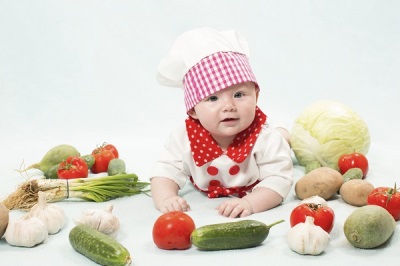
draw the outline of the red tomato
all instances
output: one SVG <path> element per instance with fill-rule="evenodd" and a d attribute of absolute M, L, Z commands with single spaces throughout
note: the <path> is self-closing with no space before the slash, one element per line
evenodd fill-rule
<path fill-rule="evenodd" d="M 60 163 L 57 172 L 58 178 L 62 179 L 83 178 L 87 177 L 88 175 L 88 167 L 86 162 L 83 158 L 76 156 L 71 156 L 67 158 L 67 159 Z"/>
<path fill-rule="evenodd" d="M 393 217 L 396 221 L 400 220 L 400 193 L 395 184 L 394 188 L 386 187 L 378 187 L 373 190 L 372 190 L 367 199 L 368 205 L 377 205 L 382 207 L 386 209 Z"/>
<path fill-rule="evenodd" d="M 119 158 L 119 153 L 117 149 L 114 145 L 110 144 L 103 144 L 103 149 L 108 150 L 109 150 L 114 154 L 115 158 Z"/>
<path fill-rule="evenodd" d="M 96 173 L 107 172 L 109 163 L 112 159 L 116 158 L 114 154 L 109 150 L 106 150 L 102 148 L 96 148 L 92 153 L 93 158 L 94 156 L 95 161 L 91 169 L 90 168 L 91 172 Z"/>
<path fill-rule="evenodd" d="M 163 249 L 169 250 L 176 249 L 180 250 L 187 249 L 191 247 L 190 235 L 195 229 L 195 224 L 192 218 L 188 215 L 182 212 L 176 211 L 163 214 L 156 220 L 154 224 L 152 233 L 154 242 L 158 248 Z"/>
<path fill-rule="evenodd" d="M 294 208 L 291 213 L 290 218 L 290 223 L 292 227 L 299 223 L 304 223 L 306 219 L 306 216 L 310 216 L 314 218 L 314 224 L 320 226 L 324 230 L 329 233 L 330 233 L 333 227 L 334 221 L 335 216 L 333 211 L 330 207 L 312 203 L 303 203 Z"/>
<path fill-rule="evenodd" d="M 362 170 L 363 174 L 363 178 L 365 178 L 368 172 L 369 168 L 368 161 L 366 157 L 363 154 L 355 152 L 357 153 L 345 154 L 339 157 L 338 164 L 341 174 L 343 174 L 348 170 L 352 168 L 359 168 Z"/>

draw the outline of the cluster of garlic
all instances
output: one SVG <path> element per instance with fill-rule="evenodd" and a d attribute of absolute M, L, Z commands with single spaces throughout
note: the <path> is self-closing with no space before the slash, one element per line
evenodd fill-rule
<path fill-rule="evenodd" d="M 292 250 L 300 254 L 305 255 L 318 255 L 324 251 L 329 243 L 330 235 L 324 230 L 321 227 L 314 224 L 314 218 L 310 216 L 307 216 L 304 223 L 299 223 L 292 227 L 287 234 L 286 239 L 289 246 Z M 323 206 L 328 206 L 326 200 L 321 197 L 317 196 L 312 196 L 301 201 L 300 204 L 309 203 L 317 204 Z"/>
<path fill-rule="evenodd" d="M 46 198 L 46 193 L 42 192 L 39 192 L 38 197 L 38 203 L 33 206 L 27 215 L 13 222 L 10 222 L 5 233 L 5 239 L 10 245 L 26 247 L 32 247 L 45 241 L 49 234 L 54 234 L 60 231 L 64 225 L 66 220 L 66 217 L 63 210 L 57 204 L 48 204 Z"/>
<path fill-rule="evenodd" d="M 304 223 L 299 223 L 290 229 L 287 235 L 287 242 L 290 248 L 294 251 L 300 254 L 317 255 L 323 252 L 326 248 L 328 244 L 329 240 L 329 234 L 320 227 L 314 224 L 314 218 L 308 215 Z"/>
<path fill-rule="evenodd" d="M 103 209 L 90 209 L 83 212 L 81 216 L 77 219 L 75 221 L 76 224 L 85 224 L 103 233 L 112 237 L 116 237 L 120 227 L 119 221 L 117 217 L 113 215 L 112 211 L 114 206 L 110 204 Z"/>

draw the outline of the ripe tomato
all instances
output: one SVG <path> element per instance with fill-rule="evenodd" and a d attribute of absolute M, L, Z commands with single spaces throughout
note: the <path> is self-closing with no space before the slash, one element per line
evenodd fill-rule
<path fill-rule="evenodd" d="M 91 169 L 90 168 L 91 172 L 96 173 L 107 172 L 109 163 L 112 159 L 116 158 L 114 154 L 109 150 L 104 149 L 100 147 L 93 150 L 92 155 L 94 157 L 95 161 Z"/>
<path fill-rule="evenodd" d="M 338 164 L 341 174 L 343 174 L 348 170 L 352 168 L 359 168 L 362 170 L 363 174 L 363 178 L 365 178 L 368 172 L 369 168 L 368 161 L 366 157 L 361 153 L 354 152 L 356 153 L 346 154 L 345 154 L 339 157 Z"/>
<path fill-rule="evenodd" d="M 367 199 L 368 206 L 369 205 L 377 205 L 382 207 L 386 209 L 393 217 L 396 221 L 400 220 L 400 193 L 395 184 L 394 188 L 386 187 L 378 187 L 373 190 L 372 190 Z"/>
<path fill-rule="evenodd" d="M 158 248 L 163 249 L 169 250 L 176 249 L 180 250 L 187 249 L 191 247 L 190 235 L 195 229 L 195 224 L 192 218 L 188 215 L 182 212 L 178 211 L 175 211 L 163 214 L 156 220 L 154 224 L 152 233 L 154 242 Z"/>
<path fill-rule="evenodd" d="M 58 178 L 62 179 L 83 178 L 87 177 L 88 175 L 88 167 L 85 160 L 83 158 L 76 156 L 70 156 L 65 160 L 63 161 L 59 164 L 57 172 Z"/>
<path fill-rule="evenodd" d="M 290 218 L 290 223 L 292 227 L 299 223 L 304 223 L 306 219 L 306 216 L 310 216 L 314 218 L 314 224 L 320 226 L 324 230 L 329 233 L 330 233 L 333 227 L 334 221 L 335 216 L 333 211 L 330 207 L 312 203 L 303 203 L 294 208 L 291 213 Z"/>
<path fill-rule="evenodd" d="M 108 150 L 109 150 L 114 154 L 115 158 L 119 158 L 119 153 L 117 149 L 114 145 L 110 144 L 106 144 L 104 143 L 102 147 L 103 149 Z"/>

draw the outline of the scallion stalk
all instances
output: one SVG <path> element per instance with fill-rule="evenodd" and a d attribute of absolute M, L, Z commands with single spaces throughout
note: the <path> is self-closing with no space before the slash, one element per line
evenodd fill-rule
<path fill-rule="evenodd" d="M 101 176 L 71 179 L 47 179 L 43 178 L 25 181 L 11 194 L 2 203 L 10 210 L 15 209 L 28 210 L 36 204 L 38 200 L 38 192 L 41 191 L 46 193 L 47 202 L 56 202 L 64 200 L 68 198 L 74 198 L 86 201 L 102 202 L 121 197 L 130 196 L 137 194 L 149 192 L 145 189 L 151 184 L 147 182 L 140 181 L 136 174 L 122 174 L 111 176 Z"/>

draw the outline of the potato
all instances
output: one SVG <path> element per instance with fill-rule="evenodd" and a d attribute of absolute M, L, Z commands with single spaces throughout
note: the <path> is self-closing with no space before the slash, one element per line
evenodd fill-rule
<path fill-rule="evenodd" d="M 302 177 L 296 182 L 295 187 L 295 192 L 297 197 L 302 200 L 309 197 L 314 196 L 319 196 L 326 200 L 332 197 L 339 189 L 344 182 L 343 176 L 336 170 L 328 167 L 321 167 L 311 171 Z"/>
<path fill-rule="evenodd" d="M 349 204 L 354 206 L 358 206 L 358 207 L 367 205 L 367 200 L 368 196 L 374 188 L 374 186 L 369 182 L 365 180 L 361 179 L 353 179 L 346 182 L 341 186 L 340 191 L 340 195 L 345 202 Z"/>
<path fill-rule="evenodd" d="M 0 239 L 4 234 L 5 232 L 9 222 L 9 211 L 0 201 Z"/>

